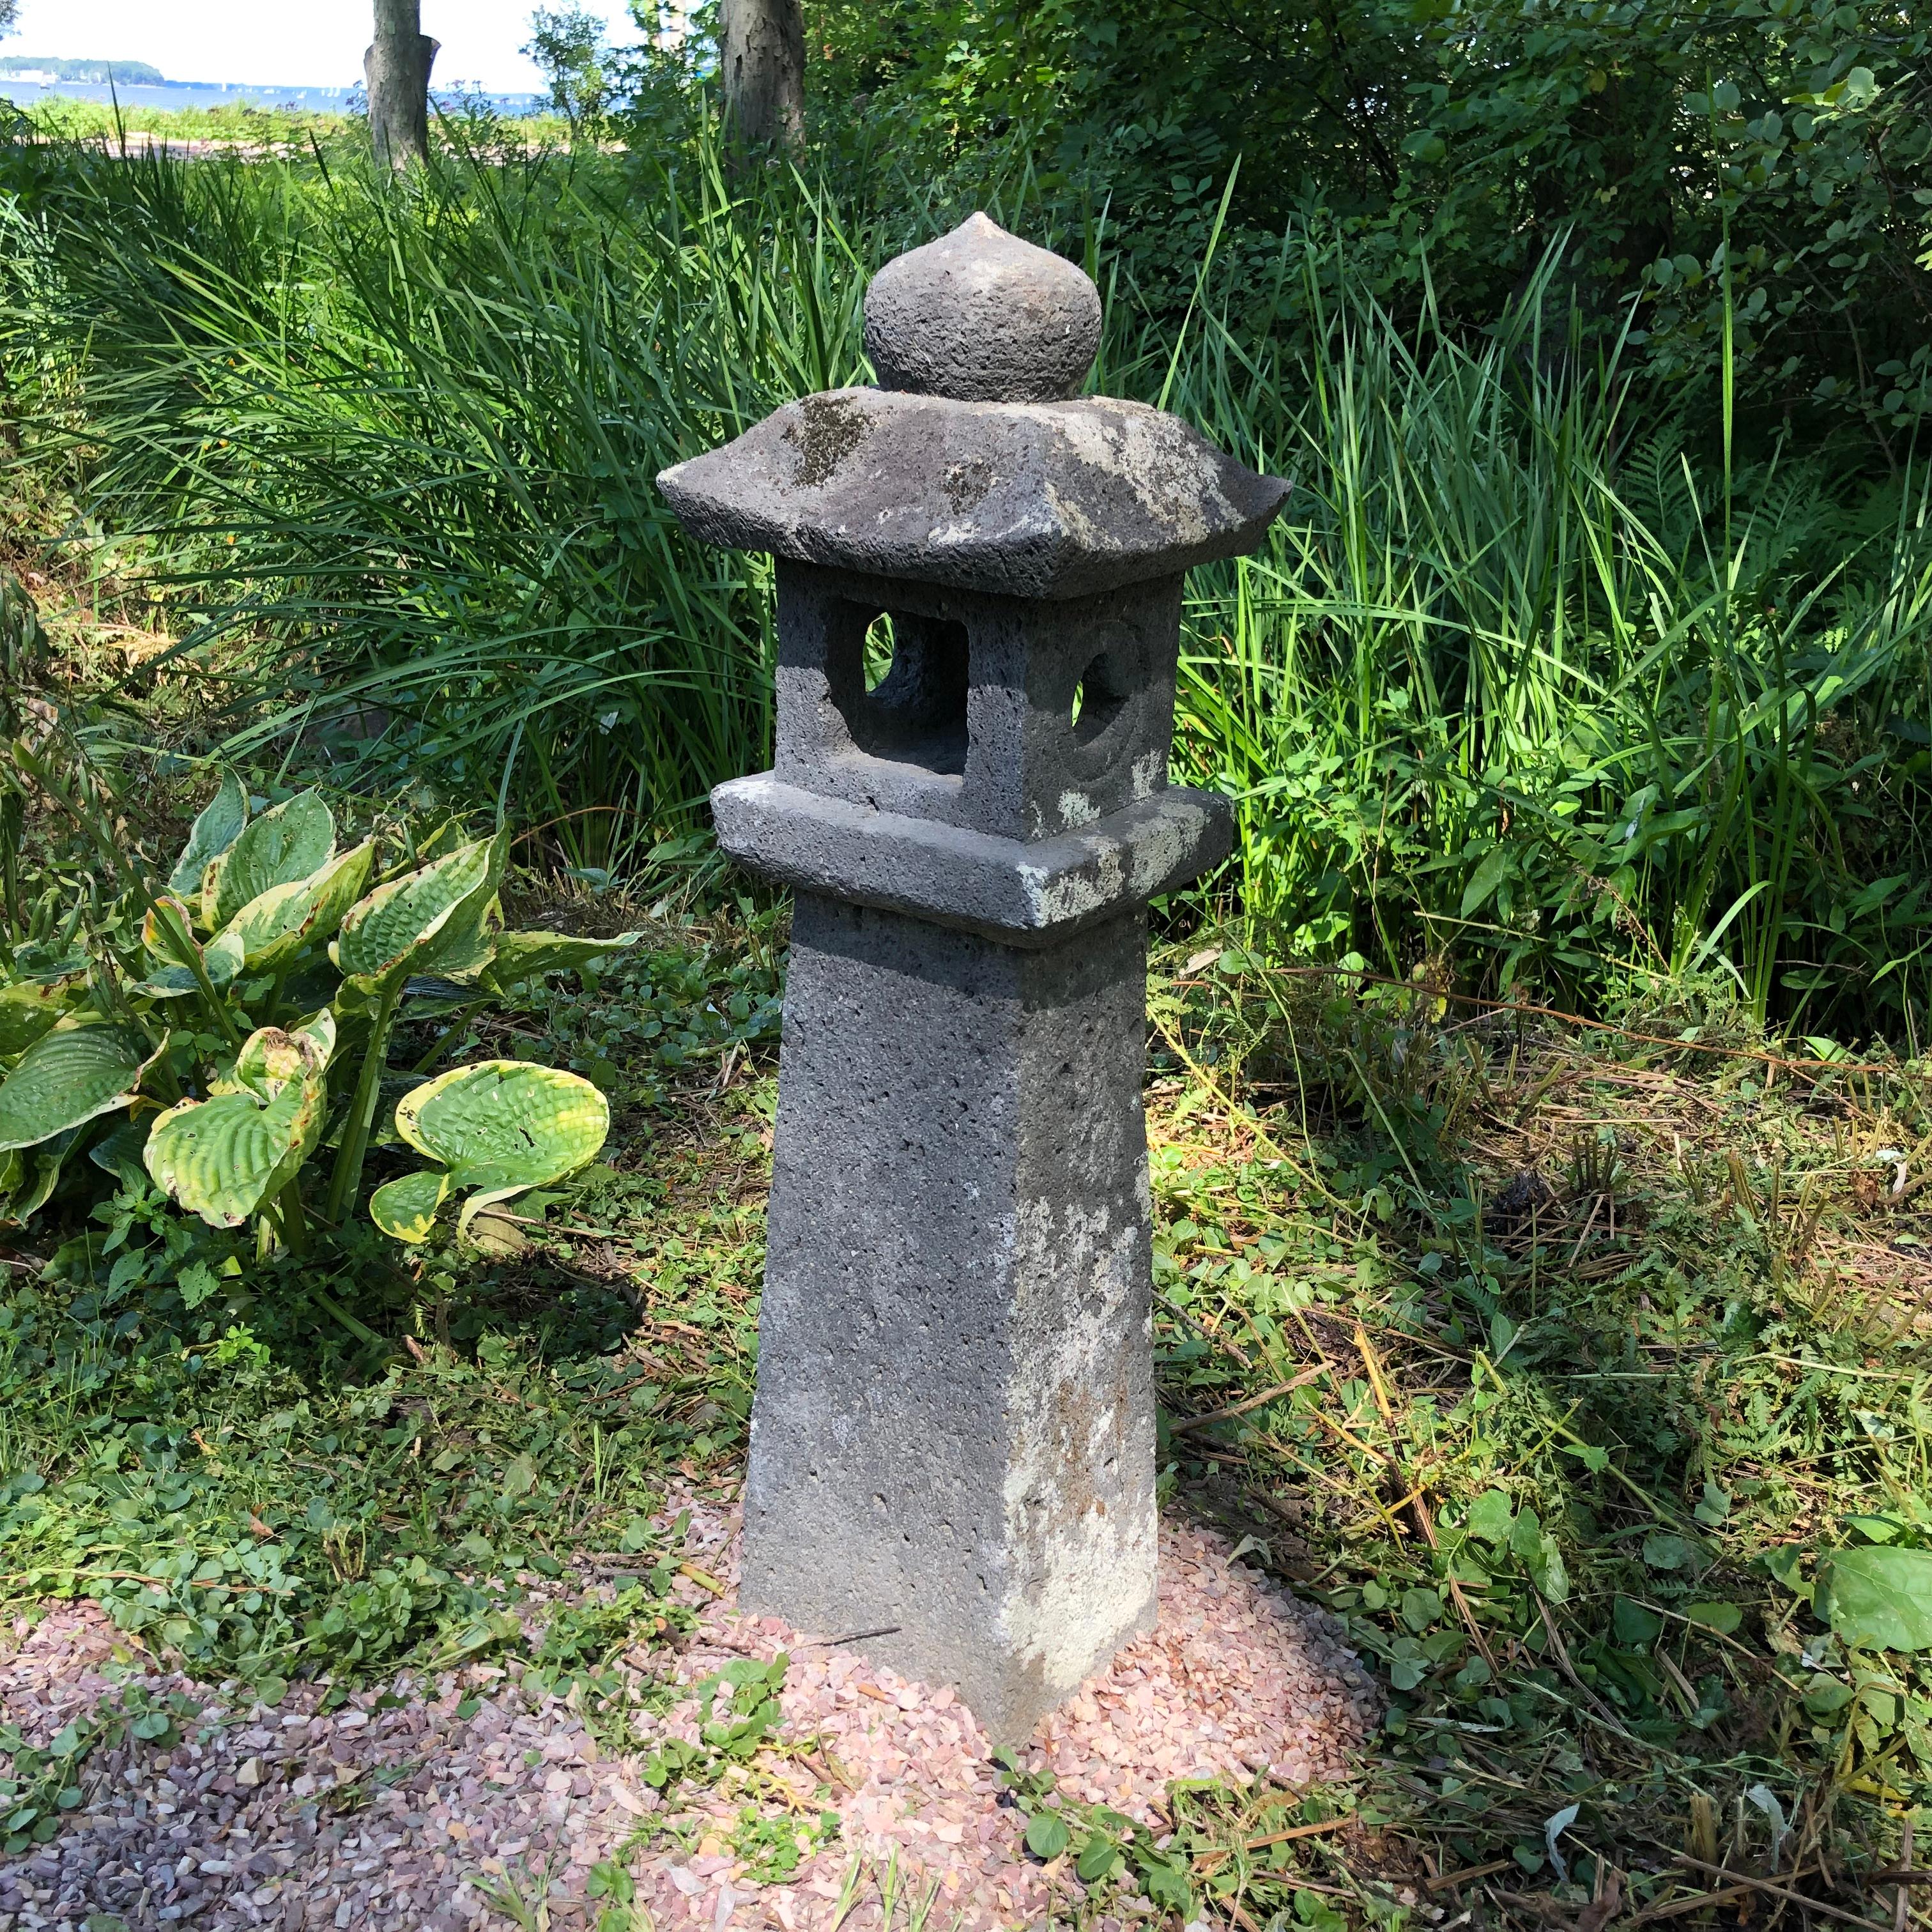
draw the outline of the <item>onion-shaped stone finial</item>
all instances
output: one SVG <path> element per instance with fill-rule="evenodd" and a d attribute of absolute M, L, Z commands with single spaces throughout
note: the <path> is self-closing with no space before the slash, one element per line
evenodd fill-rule
<path fill-rule="evenodd" d="M 973 401 L 1035 403 L 1064 400 L 1076 393 L 1098 350 L 1101 307 L 1094 282 L 1072 262 L 1006 232 L 982 213 L 975 213 L 951 233 L 896 259 L 880 269 L 869 284 L 865 302 L 865 342 L 882 388 Z"/>

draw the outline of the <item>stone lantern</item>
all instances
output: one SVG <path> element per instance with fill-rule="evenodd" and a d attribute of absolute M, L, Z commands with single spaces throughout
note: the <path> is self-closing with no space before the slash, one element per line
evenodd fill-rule
<path fill-rule="evenodd" d="M 1223 858 L 1232 840 L 1226 800 L 1167 783 L 1184 572 L 1258 548 L 1288 488 L 1233 461 L 1178 419 L 1132 401 L 1076 395 L 1099 345 L 1100 305 L 1084 273 L 979 216 L 880 271 L 866 298 L 866 342 L 880 384 L 812 395 L 658 479 L 681 524 L 697 538 L 777 559 L 778 719 L 775 769 L 718 786 L 712 797 L 720 844 L 740 866 L 795 892 L 740 1600 L 812 1631 L 854 1636 L 879 1663 L 959 1692 L 997 1741 L 1016 1742 L 1155 1616 L 1156 1544 L 1149 1196 L 1143 1112 L 1146 904 Z M 866 661 L 885 641 L 890 668 L 869 687 Z"/>

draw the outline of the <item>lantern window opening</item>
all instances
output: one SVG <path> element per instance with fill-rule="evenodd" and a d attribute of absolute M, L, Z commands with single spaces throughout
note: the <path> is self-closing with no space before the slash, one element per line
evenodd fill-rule
<path fill-rule="evenodd" d="M 964 623 L 902 609 L 848 603 L 834 628 L 833 661 L 827 663 L 829 688 L 855 754 L 910 767 L 944 778 L 963 781 L 968 754 L 968 638 Z"/>
<path fill-rule="evenodd" d="M 1112 651 L 1102 651 L 1089 662 L 1076 683 L 1070 709 L 1069 722 L 1077 743 L 1084 748 L 1098 743 L 1123 717 L 1135 688 L 1127 670 Z"/>

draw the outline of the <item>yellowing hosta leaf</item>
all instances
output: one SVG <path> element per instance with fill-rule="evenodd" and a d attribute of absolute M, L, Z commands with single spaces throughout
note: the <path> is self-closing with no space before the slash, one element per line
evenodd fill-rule
<path fill-rule="evenodd" d="M 225 775 L 214 796 L 195 819 L 189 838 L 170 874 L 168 889 L 182 898 L 200 892 L 208 863 L 228 850 L 248 823 L 248 802 L 245 789 L 232 772 Z"/>
<path fill-rule="evenodd" d="M 22 1052 L 36 1040 L 50 1031 L 67 1010 L 74 995 L 68 983 L 56 982 L 44 984 L 29 982 L 0 987 L 0 1058 L 8 1058 Z"/>
<path fill-rule="evenodd" d="M 274 887 L 308 879 L 326 866 L 335 854 L 333 815 L 318 793 L 312 790 L 298 794 L 265 813 L 244 827 L 223 856 L 212 881 L 212 904 L 204 886 L 204 909 L 211 926 L 224 928 L 242 908 Z"/>
<path fill-rule="evenodd" d="M 193 938 L 193 917 L 189 907 L 180 898 L 164 894 L 142 917 L 142 939 L 151 964 L 157 968 L 188 964 L 201 952 Z"/>
<path fill-rule="evenodd" d="M 500 989 L 552 973 L 575 969 L 596 958 L 630 948 L 645 936 L 641 932 L 628 932 L 610 938 L 586 938 L 540 932 L 500 933 L 496 936 L 494 956 L 485 976 L 488 985 Z"/>
<path fill-rule="evenodd" d="M 326 1064 L 327 1053 L 312 1036 L 271 1027 L 260 1029 L 250 1035 L 237 1054 L 233 1081 L 265 1101 L 274 1100 L 286 1084 L 320 1073 Z"/>
<path fill-rule="evenodd" d="M 491 914 L 508 846 L 502 838 L 474 843 L 380 886 L 349 910 L 331 955 L 345 976 L 370 992 L 392 987 L 412 973 L 434 970 L 457 976 L 447 962 L 477 958 L 473 971 L 488 962 Z"/>
<path fill-rule="evenodd" d="M 239 910 L 223 932 L 239 940 L 248 970 L 269 972 L 280 967 L 303 947 L 332 936 L 365 887 L 374 860 L 374 842 L 367 842 L 328 862 L 307 879 L 273 886 Z"/>
<path fill-rule="evenodd" d="M 450 1176 L 442 1169 L 424 1169 L 400 1177 L 377 1188 L 370 1198 L 370 1212 L 378 1228 L 396 1240 L 412 1244 L 427 1240 L 439 1208 L 450 1192 Z"/>
<path fill-rule="evenodd" d="M 320 1137 L 327 1105 L 322 1054 L 310 1037 L 266 1028 L 250 1036 L 237 1059 L 238 1088 L 203 1101 L 182 1102 L 157 1120 L 143 1150 L 145 1162 L 157 1186 L 214 1226 L 237 1226 L 272 1198 L 299 1168 Z"/>
<path fill-rule="evenodd" d="M 466 1205 L 461 1221 L 465 1228 L 476 1210 L 532 1187 L 560 1180 L 592 1159 L 603 1145 L 610 1127 L 608 1103 L 601 1090 L 575 1074 L 523 1062 L 496 1060 L 454 1070 L 406 1095 L 395 1108 L 396 1127 L 404 1140 L 440 1164 L 428 1175 L 410 1175 L 380 1190 L 370 1208 L 378 1224 L 401 1240 L 426 1239 L 437 1209 L 449 1195 L 461 1190 L 481 1190 Z"/>
<path fill-rule="evenodd" d="M 458 1186 L 536 1186 L 559 1179 L 594 1158 L 608 1136 L 608 1100 L 592 1083 L 567 1071 L 516 1060 L 494 1060 L 452 1070 L 406 1095 L 395 1108 L 396 1127 L 405 1142 L 452 1169 Z"/>
<path fill-rule="evenodd" d="M 320 1056 L 320 1064 L 326 1067 L 334 1055 L 338 1036 L 337 1018 L 332 1009 L 325 1006 L 288 1030 L 298 1039 L 309 1040 Z"/>
<path fill-rule="evenodd" d="M 0 1151 L 34 1145 L 58 1133 L 130 1103 L 142 1072 L 158 1054 L 140 1028 L 122 1023 L 94 1022 L 60 1025 L 31 1046 L 0 1087 Z"/>

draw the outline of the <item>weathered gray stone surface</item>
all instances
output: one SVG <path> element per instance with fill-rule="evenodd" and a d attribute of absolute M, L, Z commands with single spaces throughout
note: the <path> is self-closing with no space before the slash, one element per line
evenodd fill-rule
<path fill-rule="evenodd" d="M 780 562 L 777 775 L 788 782 L 884 811 L 916 814 L 1012 838 L 1042 839 L 1088 824 L 1166 788 L 1182 585 L 1178 575 L 1052 605 Z M 881 613 L 890 614 L 896 639 L 890 671 L 874 691 L 866 690 L 864 646 L 867 628 Z"/>
<path fill-rule="evenodd" d="M 886 390 L 847 389 L 788 406 L 729 446 L 667 471 L 659 481 L 687 530 L 778 557 L 776 766 L 713 794 L 720 844 L 744 866 L 796 890 L 744 1534 L 743 1602 L 831 1636 L 858 1633 L 868 1654 L 930 1683 L 955 1683 L 998 1740 L 1016 1742 L 1155 1611 L 1150 1216 L 1142 1116 L 1146 902 L 1219 862 L 1232 837 L 1227 801 L 1168 784 L 1183 573 L 1190 565 L 1254 549 L 1286 494 L 1168 416 L 1110 398 L 1070 401 L 1097 340 L 1097 302 L 1084 276 L 975 220 L 880 273 L 868 301 L 868 339 Z M 890 637 L 890 668 L 871 689 L 866 664 Z"/>
<path fill-rule="evenodd" d="M 1288 494 L 1286 482 L 1249 471 L 1178 419 L 1130 400 L 1096 396 L 1070 402 L 1013 405 L 851 388 L 790 404 L 730 444 L 662 472 L 658 483 L 686 530 L 709 542 L 883 575 L 1030 598 L 1074 598 L 1252 550 Z"/>
<path fill-rule="evenodd" d="M 886 264 L 869 284 L 865 302 L 865 344 L 882 388 L 974 400 L 1043 403 L 1076 394 L 1099 348 L 1102 314 L 1095 285 L 1076 265 L 1003 231 L 982 214 L 974 214 L 952 232 Z"/>
<path fill-rule="evenodd" d="M 1148 1192 L 1142 1112 L 1144 921 L 1131 912 L 1069 946 L 1034 952 L 806 893 L 795 910 L 740 1600 L 833 1635 L 897 1628 L 864 1642 L 866 1654 L 929 1682 L 953 1682 L 995 1738 L 1019 1739 L 1121 1642 L 1152 1624 L 1156 1543 Z"/>
<path fill-rule="evenodd" d="M 930 819 L 884 812 L 786 784 L 770 772 L 726 783 L 712 794 L 719 842 L 744 869 L 793 889 L 906 914 L 1030 949 L 1056 945 L 1084 928 L 1118 917 L 1124 904 L 1143 904 L 1186 883 L 1226 858 L 1232 843 L 1232 811 L 1223 797 L 1173 787 L 1075 832 L 1030 843 L 993 836 Z"/>

